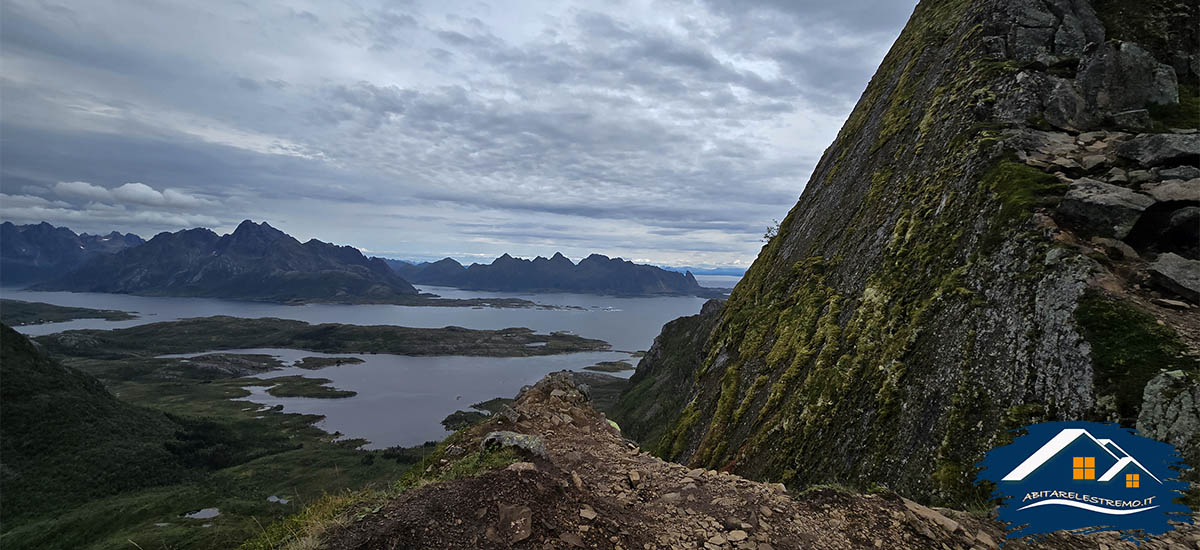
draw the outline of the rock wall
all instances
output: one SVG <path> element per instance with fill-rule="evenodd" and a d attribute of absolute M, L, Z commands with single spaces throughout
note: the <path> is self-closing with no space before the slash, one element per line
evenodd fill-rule
<path fill-rule="evenodd" d="M 696 333 L 665 330 L 656 347 L 681 350 L 668 357 L 647 357 L 639 366 L 640 387 L 689 365 L 691 378 L 683 397 L 667 400 L 652 416 L 669 420 L 670 429 L 642 441 L 666 458 L 799 486 L 835 482 L 862 487 L 884 486 L 920 500 L 959 505 L 976 504 L 985 494 L 972 486 L 974 464 L 1012 428 L 1043 419 L 1092 419 L 1137 423 L 1147 383 L 1162 370 L 1197 371 L 1194 274 L 1197 270 L 1195 208 L 1200 205 L 1198 107 L 1194 58 L 1158 58 L 1156 52 L 1187 52 L 1195 36 L 1157 32 L 1159 9 L 1177 10 L 1191 22 L 1200 17 L 1195 6 L 1057 0 L 947 0 L 921 2 L 792 210 L 734 292 L 700 347 Z M 646 408 L 646 396 L 628 393 L 626 425 Z M 1114 12 L 1121 15 L 1120 41 L 1105 41 Z"/>

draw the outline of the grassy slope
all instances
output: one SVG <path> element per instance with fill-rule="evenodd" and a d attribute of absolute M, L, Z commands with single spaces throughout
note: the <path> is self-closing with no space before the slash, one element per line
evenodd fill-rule
<path fill-rule="evenodd" d="M 24 337 L 5 325 L 0 328 L 0 344 L 2 348 L 0 400 L 3 404 L 3 421 L 0 425 L 0 454 L 3 458 L 3 498 L 0 508 L 7 526 L 26 517 L 56 509 L 72 501 L 81 501 L 179 479 L 186 474 L 178 456 L 168 449 L 167 442 L 177 442 L 175 434 L 185 427 L 162 413 L 128 405 L 116 399 L 93 377 L 61 365 L 42 354 Z"/>
<path fill-rule="evenodd" d="M 429 450 L 368 452 L 353 450 L 354 443 L 332 444 L 330 436 L 310 425 L 318 417 L 257 411 L 255 405 L 230 399 L 249 394 L 242 386 L 263 383 L 255 378 L 228 379 L 215 372 L 196 372 L 177 360 L 66 358 L 67 367 L 40 355 L 28 341 L 5 326 L 3 338 L 3 421 L 0 425 L 3 463 L 3 528 L 0 545 L 5 548 L 131 548 L 130 540 L 145 548 L 231 548 L 281 518 L 330 493 L 391 482 Z M 183 519 L 181 514 L 207 507 L 220 508 L 222 515 L 208 520 Z M 292 501 L 286 505 L 266 501 L 272 495 Z M 109 389 L 82 370 L 103 377 Z"/>

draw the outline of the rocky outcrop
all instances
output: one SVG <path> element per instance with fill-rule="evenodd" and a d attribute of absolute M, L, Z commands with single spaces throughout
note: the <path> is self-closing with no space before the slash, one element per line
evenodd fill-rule
<path fill-rule="evenodd" d="M 1200 260 L 1187 259 L 1172 253 L 1166 253 L 1159 256 L 1157 260 L 1150 264 L 1149 269 L 1153 281 L 1168 290 L 1186 298 L 1193 303 L 1200 303 Z"/>
<path fill-rule="evenodd" d="M 1086 234 L 1104 237 L 1122 238 L 1126 236 L 1145 210 L 1155 202 L 1152 198 L 1122 187 L 1085 178 L 1070 183 L 1069 189 L 1058 208 L 1058 214 Z"/>
<path fill-rule="evenodd" d="M 1122 158 L 1131 160 L 1145 166 L 1157 166 L 1168 164 L 1187 163 L 1194 167 L 1200 160 L 1200 134 L 1192 133 L 1190 134 L 1161 134 L 1139 135 L 1121 144 L 1115 151 L 1116 155 Z"/>
<path fill-rule="evenodd" d="M 1177 73 L 1172 52 L 1190 48 L 1192 36 L 1136 27 L 1137 21 L 1159 24 L 1160 2 L 1122 3 L 1121 8 L 1079 0 L 921 2 L 788 216 L 733 293 L 698 350 L 694 333 L 663 330 L 658 347 L 679 351 L 640 363 L 641 386 L 684 378 L 677 368 L 692 368 L 688 389 L 653 414 L 670 419 L 670 429 L 642 440 L 663 457 L 799 487 L 828 482 L 889 487 L 914 500 L 962 504 L 984 496 L 972 485 L 974 465 L 1013 428 L 1041 420 L 1116 420 L 1132 427 L 1138 416 L 1143 390 L 1160 369 L 1199 369 L 1195 356 L 1183 355 L 1197 335 L 1181 314 L 1162 315 L 1149 304 L 1196 301 L 1185 292 L 1151 284 L 1151 263 L 1172 254 L 1193 261 L 1196 245 L 1164 236 L 1188 229 L 1184 222 L 1198 202 L 1188 199 L 1185 175 L 1195 168 L 1196 116 L 1180 110 L 1196 105 L 1193 72 Z M 1116 125 L 1116 119 L 1142 119 L 1137 134 Z M 1146 76 L 1134 83 L 1119 72 Z"/>
<path fill-rule="evenodd" d="M 509 431 L 496 431 L 488 434 L 483 439 L 480 446 L 485 449 L 500 447 L 508 447 L 521 450 L 534 456 L 545 458 L 548 456 L 544 442 L 541 437 L 522 434 Z"/>
<path fill-rule="evenodd" d="M 1136 426 L 1141 435 L 1172 444 L 1183 452 L 1186 464 L 1196 464 L 1200 458 L 1200 395 L 1200 380 L 1195 373 L 1187 373 L 1180 371 L 1163 372 L 1149 381 L 1145 388 L 1143 402 Z"/>
<path fill-rule="evenodd" d="M 570 373 L 552 373 L 522 394 L 514 405 L 513 417 L 497 416 L 451 437 L 455 442 L 435 452 L 400 481 L 403 492 L 357 499 L 333 519 L 321 522 L 319 513 L 301 513 L 271 544 L 296 548 L 325 548 L 336 550 L 391 548 L 458 550 L 529 548 L 764 550 L 818 548 L 825 550 L 966 548 L 996 550 L 1004 539 L 1004 527 L 996 521 L 957 510 L 928 507 L 891 493 L 859 494 L 835 486 L 794 494 L 779 484 L 758 482 L 727 472 L 686 466 L 657 459 L 631 443 L 585 401 Z M 1102 548 L 1116 550 L 1181 548 L 1197 539 L 1199 527 L 1186 526 L 1138 545 L 1113 533 L 1054 533 L 1027 543 L 1030 549 L 1087 550 Z M 519 432 L 523 437 L 545 441 L 546 455 L 517 452 L 498 462 L 496 451 L 464 452 L 488 433 Z"/>
<path fill-rule="evenodd" d="M 1133 42 L 1114 41 L 1095 46 L 1080 62 L 1077 79 L 1078 86 L 1089 106 L 1100 112 L 1117 113 L 1158 105 L 1174 105 L 1179 103 L 1178 83 L 1174 69 L 1168 65 L 1157 61 L 1151 54 Z"/>

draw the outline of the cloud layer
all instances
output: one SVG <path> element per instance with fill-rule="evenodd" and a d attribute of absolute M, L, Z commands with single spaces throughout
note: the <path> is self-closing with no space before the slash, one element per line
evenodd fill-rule
<path fill-rule="evenodd" d="M 907 2 L 680 1 L 499 3 L 463 2 L 124 2 L 62 6 L 31 0 L 0 0 L 0 141 L 0 216 L 17 221 L 50 221 L 93 232 L 115 229 L 149 234 L 200 224 L 227 231 L 243 218 L 265 219 L 300 238 L 318 237 L 397 257 L 547 255 L 558 250 L 576 257 L 593 251 L 669 264 L 737 265 L 753 261 L 764 226 L 785 214 L 913 7 Z"/>

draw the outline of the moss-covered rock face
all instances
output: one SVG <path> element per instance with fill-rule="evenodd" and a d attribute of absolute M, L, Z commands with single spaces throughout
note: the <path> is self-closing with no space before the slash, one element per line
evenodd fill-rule
<path fill-rule="evenodd" d="M 1080 90 L 1073 67 L 1096 62 L 1094 43 L 1104 41 L 1105 28 L 1089 3 L 1068 1 L 928 0 L 920 4 L 792 210 L 736 289 L 699 350 L 695 331 L 675 341 L 669 324 L 656 346 L 678 351 L 644 359 L 638 372 L 623 426 L 649 419 L 671 421 L 665 430 L 639 429 L 632 434 L 666 458 L 799 486 L 833 482 L 857 487 L 884 486 L 922 500 L 962 506 L 977 503 L 985 493 L 973 487 L 973 465 L 1014 427 L 1041 420 L 1118 418 L 1132 426 L 1146 381 L 1166 365 L 1136 366 L 1121 363 L 1171 356 L 1171 368 L 1196 369 L 1194 358 L 1179 358 L 1174 330 L 1147 326 L 1143 317 L 1128 318 L 1129 326 L 1154 334 L 1143 357 L 1130 357 L 1108 343 L 1122 341 L 1104 327 L 1109 312 L 1079 305 L 1092 287 L 1124 288 L 1126 274 L 1054 222 L 1055 208 L 1074 178 L 1108 169 L 1113 160 L 1105 147 L 1128 136 L 1117 134 L 1093 140 L 1078 132 L 1112 127 L 1113 121 Z M 691 387 L 652 405 L 646 392 L 662 376 L 678 381 L 681 365 L 691 366 Z M 1165 101 L 1151 90 L 1126 93 L 1129 101 Z M 1150 60 L 1147 71 L 1165 68 Z"/>
<path fill-rule="evenodd" d="M 695 366 L 702 358 L 701 354 L 716 323 L 720 318 L 724 301 L 714 299 L 705 303 L 700 314 L 677 319 L 665 325 L 661 334 L 640 361 L 637 372 L 631 377 L 628 388 L 622 393 L 618 401 L 608 412 L 626 434 L 640 441 L 660 441 L 664 432 L 669 429 L 686 403 L 695 377 Z"/>

